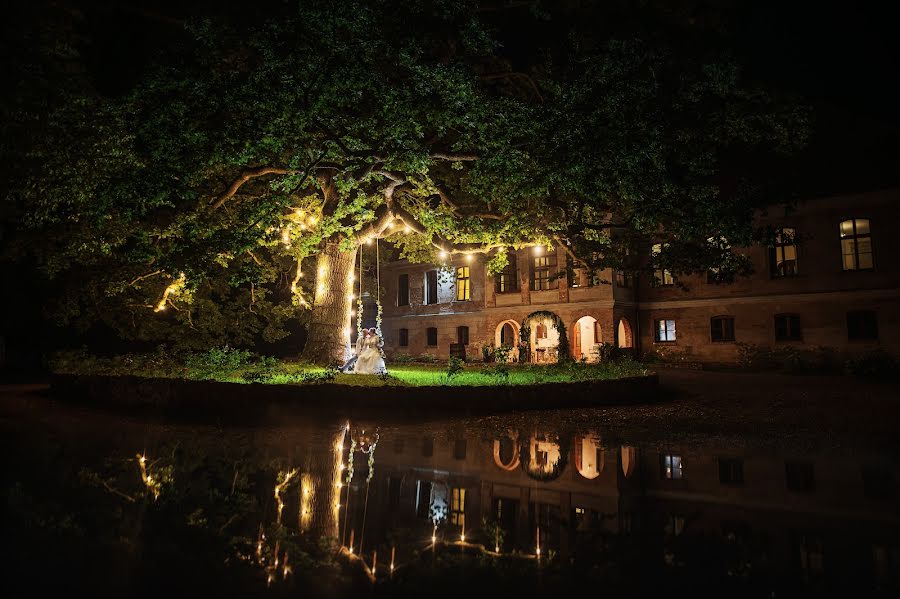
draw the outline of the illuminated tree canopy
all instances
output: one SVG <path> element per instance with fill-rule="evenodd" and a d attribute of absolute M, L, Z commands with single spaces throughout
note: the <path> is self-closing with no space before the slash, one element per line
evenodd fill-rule
<path fill-rule="evenodd" d="M 739 271 L 744 267 L 727 249 L 753 240 L 751 215 L 763 198 L 738 166 L 753 156 L 790 152 L 804 142 L 806 113 L 796 104 L 745 83 L 737 65 L 715 47 L 677 46 L 637 31 L 613 31 L 600 36 L 581 33 L 535 41 L 547 50 L 524 67 L 505 54 L 496 12 L 475 1 L 322 0 L 284 3 L 275 11 L 249 11 L 240 17 L 190 20 L 186 32 L 125 95 L 107 98 L 84 86 L 50 108 L 39 135 L 31 142 L 18 193 L 29 234 L 25 243 L 59 287 L 57 314 L 63 322 L 104 322 L 126 338 L 169 341 L 192 347 L 283 338 L 287 321 L 299 319 L 307 325 L 306 357 L 321 362 L 341 359 L 350 317 L 353 267 L 359 247 L 374 236 L 390 240 L 408 259 L 437 261 L 437 251 L 485 253 L 492 269 L 503 268 L 507 254 L 498 248 L 562 243 L 583 266 L 637 268 L 625 250 L 664 239 L 668 251 L 659 258 L 677 273 L 717 267 Z"/>

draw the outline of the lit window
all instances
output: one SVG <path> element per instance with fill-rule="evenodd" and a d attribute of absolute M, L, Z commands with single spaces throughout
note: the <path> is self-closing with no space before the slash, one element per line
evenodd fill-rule
<path fill-rule="evenodd" d="M 458 267 L 456 271 L 456 301 L 466 301 L 470 300 L 470 269 L 467 265 L 462 267 Z"/>
<path fill-rule="evenodd" d="M 678 480 L 683 478 L 683 468 L 682 459 L 680 456 L 672 455 L 663 455 L 661 458 L 661 467 L 663 478 L 670 480 Z"/>
<path fill-rule="evenodd" d="M 532 281 L 532 290 L 537 291 L 555 289 L 558 287 L 558 279 L 551 280 L 551 276 L 557 274 L 554 272 L 557 263 L 555 254 L 549 254 L 533 258 Z"/>
<path fill-rule="evenodd" d="M 667 319 L 656 320 L 655 333 L 655 340 L 658 342 L 672 342 L 676 340 L 675 320 Z"/>
<path fill-rule="evenodd" d="M 427 346 L 437 346 L 438 342 L 437 341 L 437 328 L 434 327 L 430 327 L 426 329 Z"/>
<path fill-rule="evenodd" d="M 670 286 L 674 285 L 674 278 L 670 270 L 664 269 L 656 269 L 654 272 L 654 282 L 656 286 Z M 651 249 L 651 257 L 655 259 L 658 256 L 662 254 L 663 246 L 662 244 L 654 244 Z"/>
<path fill-rule="evenodd" d="M 399 347 L 408 347 L 409 343 L 409 331 L 405 328 L 401 328 L 399 331 Z"/>
<path fill-rule="evenodd" d="M 425 303 L 429 305 L 438 303 L 438 274 L 436 270 L 430 270 L 425 273 Z"/>
<path fill-rule="evenodd" d="M 735 339 L 734 324 L 734 318 L 722 316 L 711 318 L 711 342 L 733 342 Z"/>
<path fill-rule="evenodd" d="M 796 232 L 794 228 L 778 228 L 775 233 L 774 244 L 769 249 L 770 274 L 771 278 L 792 277 L 798 275 L 797 249 L 796 242 Z"/>
<path fill-rule="evenodd" d="M 518 281 L 518 277 L 516 261 L 516 254 L 512 253 L 507 256 L 507 264 L 502 271 L 497 274 L 495 278 L 495 288 L 497 293 L 505 293 L 519 291 Z"/>
<path fill-rule="evenodd" d="M 872 244 L 869 219 L 853 219 L 840 222 L 840 231 L 843 271 L 873 269 L 873 259 Z"/>
<path fill-rule="evenodd" d="M 465 498 L 466 492 L 465 488 L 453 488 L 452 491 L 450 517 L 450 523 L 454 525 L 464 527 L 465 525 Z"/>
<path fill-rule="evenodd" d="M 536 339 L 547 339 L 547 327 L 542 324 L 538 324 L 536 327 L 535 332 Z"/>
<path fill-rule="evenodd" d="M 878 335 L 877 318 L 874 311 L 866 310 L 860 311 L 852 311 L 847 313 L 847 322 L 848 340 L 878 340 Z"/>
<path fill-rule="evenodd" d="M 665 528 L 666 533 L 673 536 L 679 536 L 683 531 L 685 523 L 685 517 L 681 515 L 670 514 L 667 521 Z"/>
<path fill-rule="evenodd" d="M 775 337 L 776 341 L 798 341 L 802 340 L 802 334 L 799 314 L 779 314 L 774 316 L 775 328 Z"/>

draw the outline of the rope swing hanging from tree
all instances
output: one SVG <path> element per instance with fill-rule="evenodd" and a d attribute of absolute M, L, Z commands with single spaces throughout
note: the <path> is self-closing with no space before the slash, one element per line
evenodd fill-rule
<path fill-rule="evenodd" d="M 382 305 L 380 299 L 380 248 L 379 243 L 380 239 L 376 237 L 375 241 L 376 247 L 376 292 L 375 296 L 376 308 L 376 318 L 375 327 L 376 333 L 381 339 L 382 335 L 381 324 L 382 326 Z M 360 245 L 359 254 L 359 284 L 357 304 L 357 338 L 362 335 L 363 325 L 363 249 Z"/>

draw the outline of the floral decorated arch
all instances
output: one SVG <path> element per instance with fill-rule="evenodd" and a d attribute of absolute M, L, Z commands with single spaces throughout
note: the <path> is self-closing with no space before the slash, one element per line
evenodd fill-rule
<path fill-rule="evenodd" d="M 522 322 L 520 328 L 520 345 L 526 347 L 527 355 L 531 356 L 531 326 L 537 321 L 550 320 L 554 329 L 558 332 L 557 359 L 559 361 L 571 360 L 568 337 L 565 325 L 560 316 L 552 312 L 543 310 L 530 313 Z"/>

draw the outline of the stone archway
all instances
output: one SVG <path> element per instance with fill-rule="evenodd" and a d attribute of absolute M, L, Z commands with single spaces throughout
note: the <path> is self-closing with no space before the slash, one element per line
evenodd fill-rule
<path fill-rule="evenodd" d="M 522 348 L 527 350 L 525 354 L 520 356 L 520 361 L 539 362 L 546 362 L 550 363 L 570 359 L 568 334 L 564 322 L 557 314 L 547 311 L 537 311 L 528 315 L 522 322 L 520 329 L 520 340 Z"/>
<path fill-rule="evenodd" d="M 633 332 L 630 323 L 626 317 L 621 317 L 618 322 L 617 329 L 617 347 L 622 348 L 633 348 L 634 346 Z"/>
<path fill-rule="evenodd" d="M 595 348 L 602 342 L 602 336 L 599 322 L 593 316 L 585 315 L 580 318 L 573 323 L 571 328 L 572 334 L 571 355 L 576 360 L 584 359 L 590 362 L 595 362 L 599 360 L 599 355 Z"/>

